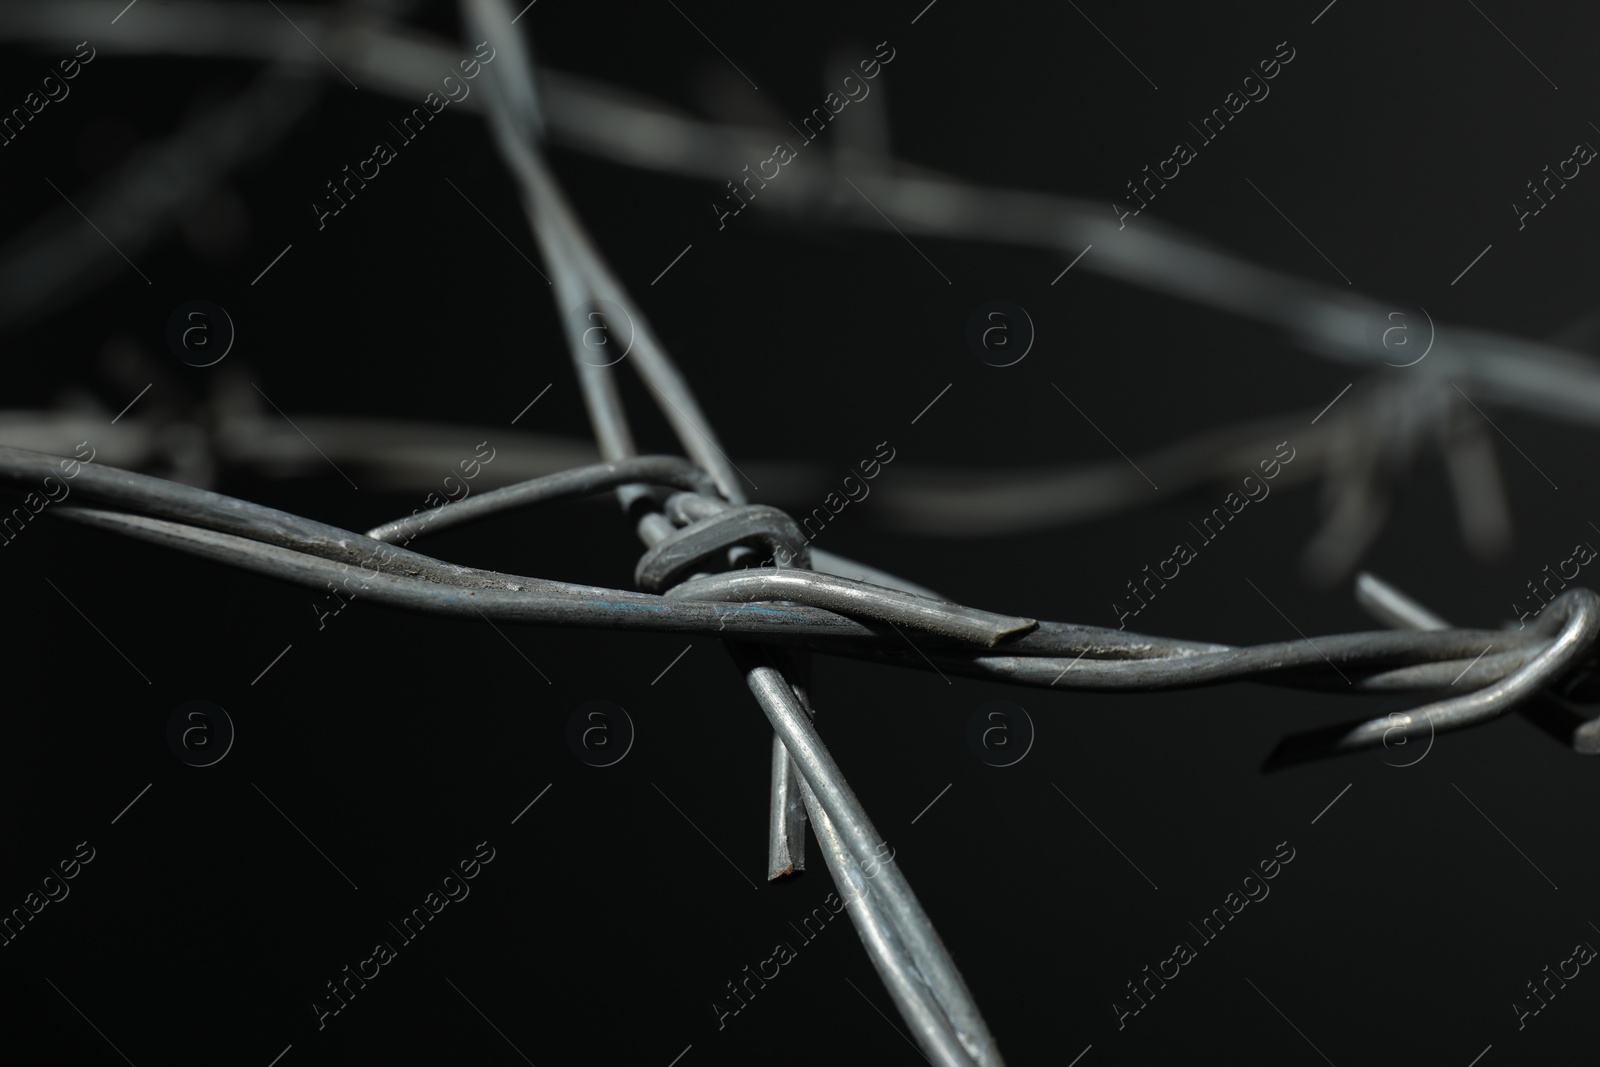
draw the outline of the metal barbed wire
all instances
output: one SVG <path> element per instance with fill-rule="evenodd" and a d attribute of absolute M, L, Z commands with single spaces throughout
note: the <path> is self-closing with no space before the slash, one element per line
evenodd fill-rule
<path fill-rule="evenodd" d="M 1463 692 L 1408 711 L 1287 740 L 1273 758 L 1285 763 L 1483 724 L 1552 688 L 1583 680 L 1600 622 L 1600 598 L 1586 589 L 1568 589 L 1525 631 L 1417 629 L 1326 637 L 1242 648 L 1151 637 L 1109 629 L 999 616 L 917 594 L 804 570 L 740 571 L 688 580 L 660 596 L 471 569 L 249 502 L 96 464 L 79 468 L 74 488 L 106 508 L 60 503 L 49 513 L 321 590 L 357 568 L 359 592 L 379 603 L 439 614 L 534 624 L 653 630 L 739 638 L 735 657 L 776 730 L 786 757 L 801 753 L 798 788 L 832 876 L 890 993 L 926 1053 L 942 1064 L 1001 1062 L 948 955 L 891 860 L 882 860 L 879 837 L 813 728 L 794 681 L 770 659 L 770 646 L 859 657 L 1035 686 L 1109 691 L 1180 688 L 1237 680 L 1348 692 Z M 707 477 L 673 457 L 643 457 L 569 472 L 482 497 L 474 517 L 621 485 L 694 483 Z M 38 485 L 64 458 L 0 447 L 0 477 L 13 489 Z M 772 827 L 792 869 L 798 828 L 784 791 Z M 1593 719 L 1568 727 L 1575 752 L 1600 753 Z M 415 528 L 410 516 L 373 531 L 389 533 Z M 465 502 L 441 505 L 443 518 Z"/>
<path fill-rule="evenodd" d="M 1432 327 L 1429 357 L 1396 382 L 1369 375 L 1361 397 L 1319 428 L 1298 415 L 1229 428 L 1160 448 L 1138 463 L 1179 491 L 1236 468 L 1238 457 L 1292 424 L 1314 462 L 1294 471 L 1289 483 L 1323 473 L 1323 525 L 1304 551 L 1310 579 L 1327 584 L 1347 578 L 1383 527 L 1393 490 L 1429 443 L 1441 449 L 1464 541 L 1478 558 L 1492 558 L 1509 546 L 1511 521 L 1491 439 L 1464 385 L 1490 404 L 1520 408 L 1586 427 L 1600 421 L 1600 368 L 1590 357 L 1560 346 L 1440 322 Z M 1244 260 L 1150 218 L 1128 232 L 1099 205 L 1053 195 L 976 187 L 893 157 L 866 130 L 850 144 L 816 149 L 823 163 L 763 192 L 763 203 L 781 219 L 882 230 L 887 223 L 865 198 L 886 207 L 904 230 L 943 238 L 1015 245 L 1075 256 L 1084 244 L 1102 251 L 1083 260 L 1083 269 L 1278 328 L 1294 346 L 1321 357 L 1375 368 L 1386 360 L 1372 349 L 1367 327 L 1390 303 L 1309 282 Z M 924 536 L 962 536 L 1031 530 L 1097 517 L 1153 502 L 1110 460 L 1024 474 L 911 470 L 881 493 L 883 521 Z M 756 127 L 708 123 L 641 96 L 568 74 L 544 70 L 538 74 L 550 140 L 627 166 L 718 180 L 771 138 Z M 258 116 L 269 145 L 308 98 L 304 80 L 341 76 L 319 57 L 307 54 L 290 22 L 267 11 L 189 0 L 164 6 L 106 46 L 130 55 L 216 55 L 269 62 L 268 73 L 230 105 L 235 119 L 262 105 L 283 109 L 282 115 Z M 452 55 L 448 42 L 396 24 L 392 12 L 290 8 L 285 13 L 377 91 L 406 97 L 429 90 L 438 64 Z M 63 206 L 0 253 L 0 295 L 0 321 L 19 321 L 56 305 L 69 284 L 82 290 L 112 263 Z M 183 202 L 177 196 L 131 198 L 118 190 L 147 188 L 149 174 L 170 172 L 215 136 L 216 120 L 205 114 L 95 190 L 93 203 L 122 221 L 121 242 L 140 249 Z M 46 42 L 88 24 L 93 4 L 71 0 L 42 12 L 0 11 L 0 40 Z M 260 150 L 226 138 L 211 148 L 204 174 L 214 178 Z M 258 425 L 259 446 L 232 435 L 233 455 L 247 461 L 281 441 L 273 428 Z M 377 467 L 386 463 L 360 441 L 360 424 L 323 420 Z M 39 416 L 8 413 L 0 429 L 28 429 Z M 482 94 L 459 100 L 461 110 L 482 111 Z M 848 168 L 862 196 L 840 180 Z"/>
<path fill-rule="evenodd" d="M 940 1065 L 1001 1065 L 999 1049 L 948 952 L 814 727 L 805 657 L 822 652 L 1040 687 L 1109 691 L 1181 688 L 1239 680 L 1332 691 L 1428 693 L 1438 697 L 1410 711 L 1288 739 L 1274 758 L 1307 759 L 1485 723 L 1526 702 L 1589 695 L 1593 645 L 1600 632 L 1600 597 L 1585 588 L 1566 589 L 1523 631 L 1453 629 L 1370 576 L 1357 588 L 1363 604 L 1397 629 L 1236 648 L 1000 614 L 960 605 L 878 570 L 812 549 L 786 514 L 748 501 L 737 469 L 721 449 L 686 380 L 588 237 L 542 158 L 546 122 L 532 64 L 504 0 L 463 0 L 463 16 L 473 31 L 502 43 L 503 54 L 482 85 L 494 141 L 519 187 L 560 307 L 618 306 L 634 321 L 636 368 L 689 457 L 637 456 L 612 369 L 584 361 L 585 340 L 568 315 L 568 345 L 603 461 L 543 476 L 356 533 L 232 497 L 100 463 L 80 467 L 73 486 L 94 504 L 59 504 L 52 515 L 314 588 L 358 570 L 360 589 L 378 603 L 437 614 L 535 624 L 722 636 L 773 729 L 769 877 L 803 868 L 804 821 L 809 821 L 870 958 L 925 1055 Z M 613 491 L 647 548 L 636 574 L 644 593 L 461 567 L 393 543 L 524 506 Z M 1371 309 L 1208 250 L 1152 226 L 1105 259 L 1105 272 L 1296 329 L 1302 344 L 1341 359 L 1356 358 L 1338 320 Z M 920 232 L 956 232 L 977 218 L 1023 244 L 1017 213 L 1043 211 L 1061 235 L 1100 236 L 1108 224 L 1077 205 L 1019 193 L 968 203 L 969 191 L 934 178 L 866 178 Z M 1556 349 L 1463 333 L 1441 362 L 1460 375 L 1505 385 L 1507 352 L 1543 361 L 1512 399 L 1548 405 L 1561 393 L 1567 416 L 1585 422 L 1600 418 L 1600 375 L 1565 364 Z M 0 446 L 0 479 L 12 493 L 27 493 L 69 458 Z M 200 54 L 227 53 L 235 31 L 219 29 L 212 4 L 177 4 L 199 20 L 184 32 Z M 344 21 L 319 27 L 335 40 L 368 34 L 391 44 L 392 32 Z M 1581 725 L 1568 738 L 1576 752 L 1595 753 L 1594 735 Z M 139 41 L 171 48 L 159 20 Z M 752 566 L 751 544 L 773 549 L 772 565 Z M 1254 286 L 1260 304 L 1227 287 L 1242 281 Z M 875 581 L 842 576 L 840 570 L 865 570 Z M 618 120 L 589 114 L 582 127 Z M 404 61 L 386 70 L 404 82 Z"/>

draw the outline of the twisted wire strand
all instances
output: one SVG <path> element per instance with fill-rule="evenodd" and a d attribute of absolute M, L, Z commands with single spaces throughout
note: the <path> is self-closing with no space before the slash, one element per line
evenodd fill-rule
<path fill-rule="evenodd" d="M 1568 589 L 1526 631 L 1414 630 L 1344 635 L 1242 648 L 1148 637 L 1100 628 L 1018 619 L 1009 631 L 978 633 L 931 625 L 924 650 L 906 649 L 905 634 L 838 614 L 845 609 L 874 621 L 893 621 L 895 611 L 910 607 L 919 620 L 946 610 L 984 615 L 944 601 L 804 571 L 701 576 L 679 584 L 664 597 L 458 568 L 368 537 L 229 497 L 92 464 L 77 472 L 84 494 L 195 521 L 199 524 L 70 504 L 54 505 L 50 514 L 127 534 L 314 587 L 347 573 L 368 546 L 394 555 L 406 573 L 361 572 L 362 589 L 376 601 L 435 613 L 549 624 L 680 630 L 761 640 L 779 637 L 805 647 L 920 667 L 937 663 L 956 673 L 1048 686 L 1074 675 L 1068 685 L 1088 689 L 1178 688 L 1251 678 L 1289 685 L 1327 686 L 1319 665 L 1357 673 L 1350 690 L 1440 689 L 1444 673 L 1466 663 L 1451 685 L 1471 677 L 1480 688 L 1391 717 L 1288 740 L 1273 757 L 1280 762 L 1385 743 L 1389 736 L 1457 729 L 1489 721 L 1556 682 L 1590 653 L 1600 626 L 1600 598 L 1587 589 Z M 798 687 L 763 652 L 729 642 L 783 749 L 782 768 L 797 767 L 799 793 L 869 956 L 924 1051 L 944 1065 L 1000 1064 L 999 1053 L 954 963 L 897 868 L 876 852 L 883 843 L 816 733 Z M 487 511 L 572 494 L 576 484 L 597 491 L 638 475 L 643 464 L 606 466 L 605 477 L 552 478 L 560 492 L 518 489 Z M 14 485 L 54 469 L 61 458 L 0 448 L 0 476 Z M 810 587 L 821 587 L 830 610 L 797 604 Z M 1495 642 L 1505 650 L 1491 658 L 1481 652 Z"/>
<path fill-rule="evenodd" d="M 692 393 L 636 308 L 594 249 L 546 167 L 537 147 L 538 120 L 531 63 L 502 0 L 463 0 L 466 23 L 505 42 L 506 57 L 488 75 L 490 123 L 498 149 L 520 183 L 535 231 L 554 271 L 583 280 L 563 282 L 563 293 L 583 288 L 591 300 L 615 302 L 631 320 L 637 368 L 690 457 L 711 475 L 719 495 L 732 505 L 746 502 L 730 461 L 707 429 Z M 952 1067 L 1000 1067 L 1000 1055 L 953 963 L 910 890 L 897 876 L 874 886 L 852 918 L 876 911 L 857 930 L 924 1049 Z M 771 666 L 745 665 L 752 689 L 762 680 L 762 703 L 775 727 L 770 798 L 773 833 L 769 840 L 769 868 L 777 866 L 802 839 L 784 825 L 792 810 L 786 799 L 796 776 L 795 745 L 802 745 L 810 764 L 805 775 L 854 852 L 861 846 L 860 827 L 869 827 L 864 812 L 827 756 L 809 718 L 799 708 L 791 680 Z M 609 367 L 588 366 L 570 307 L 563 320 L 603 455 L 613 458 L 632 450 Z M 646 514 L 639 519 L 639 532 L 646 544 L 659 545 L 674 536 L 665 516 Z M 930 983 L 937 1005 L 929 1005 L 906 983 L 906 970 Z M 881 590 L 871 596 L 881 599 L 923 600 L 897 591 Z M 794 718 L 776 712 L 778 691 Z M 833 593 L 840 578 L 815 589 Z M 629 507 L 634 490 L 624 488 L 622 500 Z M 893 932 L 892 940 L 870 934 L 885 929 Z M 858 862 L 870 862 L 869 855 L 857 852 Z"/>
<path fill-rule="evenodd" d="M 54 503 L 43 514 L 71 518 L 312 587 L 379 559 L 373 599 L 386 600 L 378 581 L 435 594 L 432 599 L 407 591 L 407 602 L 429 608 L 461 589 L 477 595 L 517 594 L 494 604 L 495 617 L 513 621 L 548 621 L 533 605 L 557 602 L 570 609 L 568 623 L 708 634 L 736 632 L 751 639 L 777 638 L 815 651 L 928 668 L 887 622 L 909 618 L 926 637 L 922 647 L 942 668 L 978 677 L 1090 691 L 1173 689 L 1249 680 L 1295 687 L 1383 691 L 1424 691 L 1447 686 L 1475 659 L 1477 666 L 1460 680 L 1499 681 L 1535 657 L 1548 656 L 1561 634 L 1585 621 L 1553 609 L 1587 593 L 1568 589 L 1523 630 L 1466 629 L 1377 631 L 1240 647 L 1156 636 L 1088 625 L 997 615 L 921 595 L 815 572 L 757 569 L 693 578 L 663 596 L 465 567 L 289 512 L 94 462 L 79 467 L 72 492 L 111 508 Z M 598 465 L 580 479 L 557 474 L 515 487 L 493 510 L 568 497 L 580 481 L 598 493 L 617 480 L 648 478 L 644 471 L 662 456 Z M 71 459 L 0 446 L 0 482 L 16 493 L 55 473 Z M 810 586 L 822 587 L 832 609 L 800 603 Z M 994 628 L 966 629 L 975 620 L 994 620 Z M 1354 675 L 1347 684 L 1329 671 L 1332 666 Z M 466 502 L 444 506 L 440 518 Z"/>
<path fill-rule="evenodd" d="M 531 60 L 510 23 L 510 12 L 503 3 L 473 1 L 462 5 L 465 22 L 506 43 L 506 57 L 486 81 L 489 116 L 496 147 L 520 184 L 536 238 L 558 280 L 558 297 L 569 311 L 562 320 L 587 407 L 603 454 L 614 457 L 632 453 L 632 442 L 609 363 L 597 367 L 584 358 L 588 331 L 572 312 L 617 301 L 628 321 L 629 344 L 640 348 L 635 365 L 689 455 L 710 471 L 721 499 L 739 505 L 746 500 L 729 461 L 710 433 L 703 429 L 695 398 L 656 340 L 644 318 L 593 247 L 546 166 L 537 145 L 542 128 Z M 789 801 L 797 774 L 780 755 L 781 744 L 775 736 L 770 794 L 769 872 L 803 868 L 803 835 L 787 822 L 802 815 Z M 672 538 L 670 522 L 648 512 L 639 517 L 639 535 L 649 545 L 662 547 Z M 640 500 L 639 488 L 627 485 L 618 492 L 623 507 L 631 511 Z"/>

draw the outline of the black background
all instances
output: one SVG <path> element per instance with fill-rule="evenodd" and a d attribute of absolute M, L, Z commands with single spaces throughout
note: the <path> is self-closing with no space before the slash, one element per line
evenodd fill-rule
<path fill-rule="evenodd" d="M 0 955 L 8 1062 L 117 1063 L 245 1063 L 435 1062 L 565 1063 L 712 1063 L 917 1062 L 849 924 L 833 923 L 721 1030 L 710 1004 L 832 889 L 822 866 L 784 884 L 764 883 L 769 728 L 717 640 L 485 625 L 356 604 L 319 629 L 308 590 L 52 520 L 4 547 L 9 626 L 0 908 L 10 910 L 85 839 L 97 857 Z M 819 657 L 814 684 L 821 731 L 952 952 L 1010 1063 L 1097 1063 L 1472 1063 L 1548 1062 L 1579 1045 L 1600 984 L 1585 972 L 1519 1033 L 1510 1002 L 1600 923 L 1594 769 L 1517 716 L 1438 740 L 1426 759 L 1403 770 L 1367 754 L 1263 774 L 1262 759 L 1286 733 L 1415 704 L 1238 685 L 1157 695 L 1043 692 Z M 1328 285 L 1343 279 L 1247 182 L 1253 182 L 1364 292 L 1423 303 L 1436 320 L 1546 338 L 1591 311 L 1600 195 L 1584 176 L 1520 233 L 1508 204 L 1600 120 L 1590 17 L 1566 5 L 1321 3 L 1200 5 L 886 4 L 570 4 L 544 0 L 520 19 L 542 64 L 629 87 L 709 118 L 805 114 L 833 88 L 827 57 L 865 58 L 886 38 L 897 57 L 840 126 L 881 107 L 897 156 L 982 184 L 1109 200 L 1287 39 L 1296 59 L 1149 211 L 1255 261 Z M 686 374 L 731 458 L 754 477 L 797 461 L 842 475 L 886 440 L 897 450 L 879 485 L 916 466 L 1014 473 L 1113 454 L 1051 382 L 1133 457 L 1212 427 L 1321 406 L 1378 380 L 1297 350 L 1275 332 L 1075 270 L 1051 285 L 1071 256 L 930 238 L 873 233 L 803 225 L 754 209 L 716 230 L 713 185 L 552 150 L 554 167 L 584 221 Z M 590 432 L 547 285 L 445 182 L 447 177 L 537 263 L 516 191 L 477 116 L 448 113 L 319 233 L 308 203 L 406 104 L 328 73 L 319 103 L 293 134 L 184 215 L 218 250 L 169 225 L 131 256 L 151 285 L 107 248 L 108 282 L 12 326 L 5 338 L 4 409 L 41 409 L 88 394 L 111 416 L 155 378 L 129 419 L 182 416 L 224 371 L 252 380 L 287 413 L 418 419 L 461 426 L 461 459 L 524 430 L 584 439 Z M 1499 626 L 1524 585 L 1591 531 L 1592 439 L 1583 429 L 1475 398 L 1550 481 L 1508 445 L 1499 451 L 1517 533 L 1510 552 L 1486 563 L 1464 551 L 1437 454 L 1420 458 L 1366 564 L 1459 625 Z M 890 569 L 975 607 L 1112 626 L 1111 599 L 1231 486 L 1216 486 L 1073 527 L 978 540 L 891 534 L 871 499 L 846 509 L 818 546 Z M 246 64 L 116 55 L 110 44 L 153 0 L 83 31 L 101 54 L 0 158 L 5 233 L 18 231 L 91 183 L 255 75 Z M 1300 555 L 1319 522 L 1315 491 L 1275 492 L 1138 618 L 1142 632 L 1244 644 L 1372 626 L 1348 592 L 1305 580 Z M 429 537 L 427 552 L 463 564 L 627 588 L 640 547 L 608 501 L 553 506 Z M 359 531 L 418 507 L 433 483 L 383 492 L 324 467 L 287 481 L 226 471 L 218 490 Z M 309 1005 L 482 840 L 497 851 L 456 903 L 320 1031 Z M 1296 851 L 1270 889 L 1120 1031 L 1111 1003 L 1283 841 Z M 193 297 L 226 305 L 239 332 L 227 361 L 194 370 L 165 351 L 166 316 Z M 1026 307 L 1039 341 L 1016 367 L 987 367 L 965 345 L 968 315 L 991 298 Z M 225 706 L 239 733 L 223 763 L 189 768 L 166 747 L 167 717 L 191 698 Z M 1015 767 L 984 766 L 964 740 L 972 709 L 1003 697 L 1029 710 L 1038 739 Z M 587 767 L 566 746 L 568 714 L 594 698 L 626 707 L 638 737 L 621 764 Z M 18 104 L 73 40 L 4 63 L 0 106 Z M 643 449 L 675 450 L 643 387 L 623 375 Z M 426 4 L 412 25 L 458 37 L 453 10 Z M 754 91 L 683 17 L 686 13 L 760 88 Z M 806 512 L 826 488 L 791 499 L 751 496 Z"/>

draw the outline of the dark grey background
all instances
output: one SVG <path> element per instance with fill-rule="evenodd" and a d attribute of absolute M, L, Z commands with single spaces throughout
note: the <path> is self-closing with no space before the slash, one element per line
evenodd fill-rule
<path fill-rule="evenodd" d="M 308 591 L 45 517 L 2 551 L 11 630 L 0 908 L 10 909 L 83 839 L 97 857 L 0 957 L 10 1062 L 117 1062 L 239 1064 L 411 1061 L 523 1063 L 603 1063 L 716 1063 L 917 1062 L 849 924 L 835 922 L 720 1032 L 710 1002 L 832 889 L 821 867 L 783 885 L 763 883 L 769 729 L 716 640 L 473 625 L 356 603 L 319 632 Z M 1045 693 L 819 657 L 814 670 L 820 729 L 947 942 L 1010 1063 L 1137 1064 L 1195 1060 L 1271 1064 L 1415 1062 L 1548 1062 L 1580 1046 L 1600 980 L 1583 974 L 1520 1033 L 1509 1002 L 1596 930 L 1595 769 L 1518 717 L 1440 739 L 1424 761 L 1402 770 L 1364 754 L 1265 775 L 1262 760 L 1287 733 L 1411 704 L 1241 685 L 1161 694 Z M 840 126 L 883 108 L 898 156 L 983 183 L 1108 201 L 1286 39 L 1296 60 L 1152 205 L 1149 215 L 1306 279 L 1337 284 L 1337 274 L 1246 181 L 1254 182 L 1364 292 L 1422 303 L 1436 319 L 1545 338 L 1591 311 L 1600 191 L 1586 173 L 1520 233 L 1510 206 L 1526 182 L 1595 132 L 1594 18 L 1562 5 L 1436 2 L 1305 4 L 1162 5 L 963 3 L 858 5 L 566 4 L 545 0 L 520 20 L 543 64 L 634 88 L 701 114 L 738 115 L 758 103 L 793 118 L 822 103 L 827 56 L 865 57 L 886 38 L 898 55 Z M 898 236 L 783 224 L 759 205 L 716 231 L 713 186 L 553 151 L 555 169 L 593 235 L 680 363 L 735 463 L 752 473 L 803 460 L 842 474 L 886 439 L 898 450 L 877 485 L 916 465 L 1006 472 L 1113 455 L 1054 382 L 1130 456 L 1239 420 L 1321 407 L 1357 376 L 1260 328 L 1074 270 L 1052 287 L 1069 257 L 918 237 L 947 282 Z M 308 122 L 225 187 L 245 216 L 232 244 L 211 259 L 175 228 L 135 259 L 151 286 L 106 249 L 111 280 L 7 335 L 3 407 L 44 408 L 78 390 L 114 412 L 154 377 L 134 416 L 181 411 L 206 395 L 208 374 L 243 369 L 284 410 L 462 424 L 461 455 L 522 430 L 584 438 L 589 430 L 546 285 L 444 182 L 448 176 L 537 263 L 515 190 L 477 117 L 448 113 L 320 233 L 308 203 L 403 104 L 332 77 Z M 1476 398 L 1551 484 L 1509 446 L 1499 450 L 1517 529 L 1512 551 L 1486 564 L 1464 551 L 1437 456 L 1421 458 L 1367 564 L 1460 625 L 1499 626 L 1526 581 L 1590 535 L 1592 437 Z M 817 542 L 992 610 L 1114 626 L 1110 601 L 1230 488 L 1220 485 L 1087 524 L 1023 536 L 954 540 L 889 534 L 870 500 L 848 508 Z M 80 189 L 254 74 L 244 64 L 119 57 L 107 48 L 0 158 L 7 234 Z M 1315 490 L 1300 486 L 1253 507 L 1137 620 L 1143 632 L 1241 644 L 1295 636 L 1246 578 L 1310 636 L 1372 628 L 1347 590 L 1306 583 L 1299 556 L 1318 523 Z M 555 506 L 429 537 L 437 557 L 515 572 L 629 588 L 639 544 L 610 502 Z M 319 1033 L 308 1003 L 481 840 L 497 850 L 471 889 Z M 1271 888 L 1120 1032 L 1111 1003 L 1282 841 L 1297 851 Z M 225 476 L 220 490 L 356 530 L 411 511 L 426 492 L 357 491 L 327 467 L 301 480 Z M 187 368 L 163 350 L 168 313 L 194 297 L 227 306 L 239 340 L 218 368 Z M 192 698 L 225 706 L 238 730 L 229 757 L 209 769 L 184 766 L 165 745 L 168 715 Z M 993 298 L 1027 308 L 1039 340 L 1018 366 L 986 367 L 965 346 L 968 315 Z M 972 709 L 1003 697 L 1029 710 L 1038 739 L 1016 767 L 986 767 L 965 745 Z M 571 710 L 598 698 L 626 707 L 639 734 L 618 766 L 586 767 L 564 741 Z M 11 107 L 75 41 L 5 63 L 0 105 Z M 674 449 L 643 388 L 622 375 L 643 448 Z M 224 208 L 197 202 L 192 225 L 224 236 Z M 454 34 L 452 10 L 427 4 L 414 23 Z M 95 32 L 92 44 L 136 25 L 146 0 Z M 684 19 L 686 13 L 761 89 L 753 91 Z M 255 288 L 247 283 L 289 242 L 295 247 Z"/>

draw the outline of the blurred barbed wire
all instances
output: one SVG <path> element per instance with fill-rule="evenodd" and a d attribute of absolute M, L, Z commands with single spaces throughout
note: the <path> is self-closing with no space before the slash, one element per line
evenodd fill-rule
<path fill-rule="evenodd" d="M 1287 473 L 1285 484 L 1321 477 L 1322 526 L 1305 550 L 1306 574 L 1322 584 L 1347 579 L 1382 530 L 1394 493 L 1429 450 L 1443 457 L 1463 540 L 1474 556 L 1491 559 L 1509 547 L 1512 526 L 1484 405 L 1528 411 L 1584 429 L 1600 421 L 1600 363 L 1571 347 L 1444 323 L 1431 324 L 1427 359 L 1399 371 L 1372 342 L 1372 324 L 1400 305 L 1310 282 L 1246 260 L 1151 218 L 1123 231 L 1106 205 L 1043 193 L 978 187 L 889 155 L 887 107 L 828 146 L 811 149 L 822 165 L 794 169 L 763 192 L 758 221 L 886 229 L 878 204 L 911 234 L 1034 248 L 1075 258 L 1090 245 L 1080 269 L 1277 328 L 1286 345 L 1368 372 L 1350 398 L 1308 428 L 1309 411 L 1236 424 L 1173 442 L 1135 460 L 1158 483 L 1178 493 L 1224 478 L 1292 430 L 1306 462 Z M 167 140 L 142 151 L 82 194 L 122 248 L 138 253 L 171 227 L 181 206 L 274 145 L 313 104 L 320 82 L 345 70 L 373 90 L 407 99 L 432 90 L 437 70 L 455 58 L 450 42 L 400 26 L 384 9 L 259 8 L 190 1 L 156 7 L 100 47 L 112 54 L 228 57 L 266 64 L 256 81 L 232 100 L 199 112 Z M 894 484 L 880 487 L 876 519 L 897 530 L 936 538 L 1000 535 L 1099 519 L 1156 502 L 1117 460 L 1036 466 L 1031 470 L 902 466 Z M 550 141 L 629 167 L 719 180 L 771 143 L 771 132 L 754 125 L 703 121 L 661 102 L 589 79 L 543 68 L 538 91 Z M 185 443 L 190 460 L 166 469 L 186 481 L 232 463 L 282 475 L 298 469 L 283 426 L 253 415 L 236 387 L 189 412 L 134 419 L 107 447 L 118 462 L 138 467 Z M 114 253 L 64 204 L 0 248 L 0 324 L 14 327 L 80 299 L 119 270 Z M 460 438 L 444 427 L 298 415 L 336 459 L 360 465 L 384 484 L 407 487 L 449 458 L 440 450 Z M 0 42 L 40 46 L 81 32 L 100 11 L 90 2 L 0 10 Z M 511 439 L 496 477 L 513 480 L 560 469 L 596 455 L 583 442 L 531 437 Z M 0 434 L 15 442 L 60 451 L 76 431 L 72 413 L 0 411 Z M 827 485 L 824 474 L 804 463 L 753 460 L 774 499 L 797 504 Z M 1596 325 L 1587 320 L 1562 333 L 1565 344 L 1592 344 Z M 300 31 L 317 39 L 328 60 L 308 51 Z M 480 93 L 457 101 L 462 109 L 482 110 Z"/>

